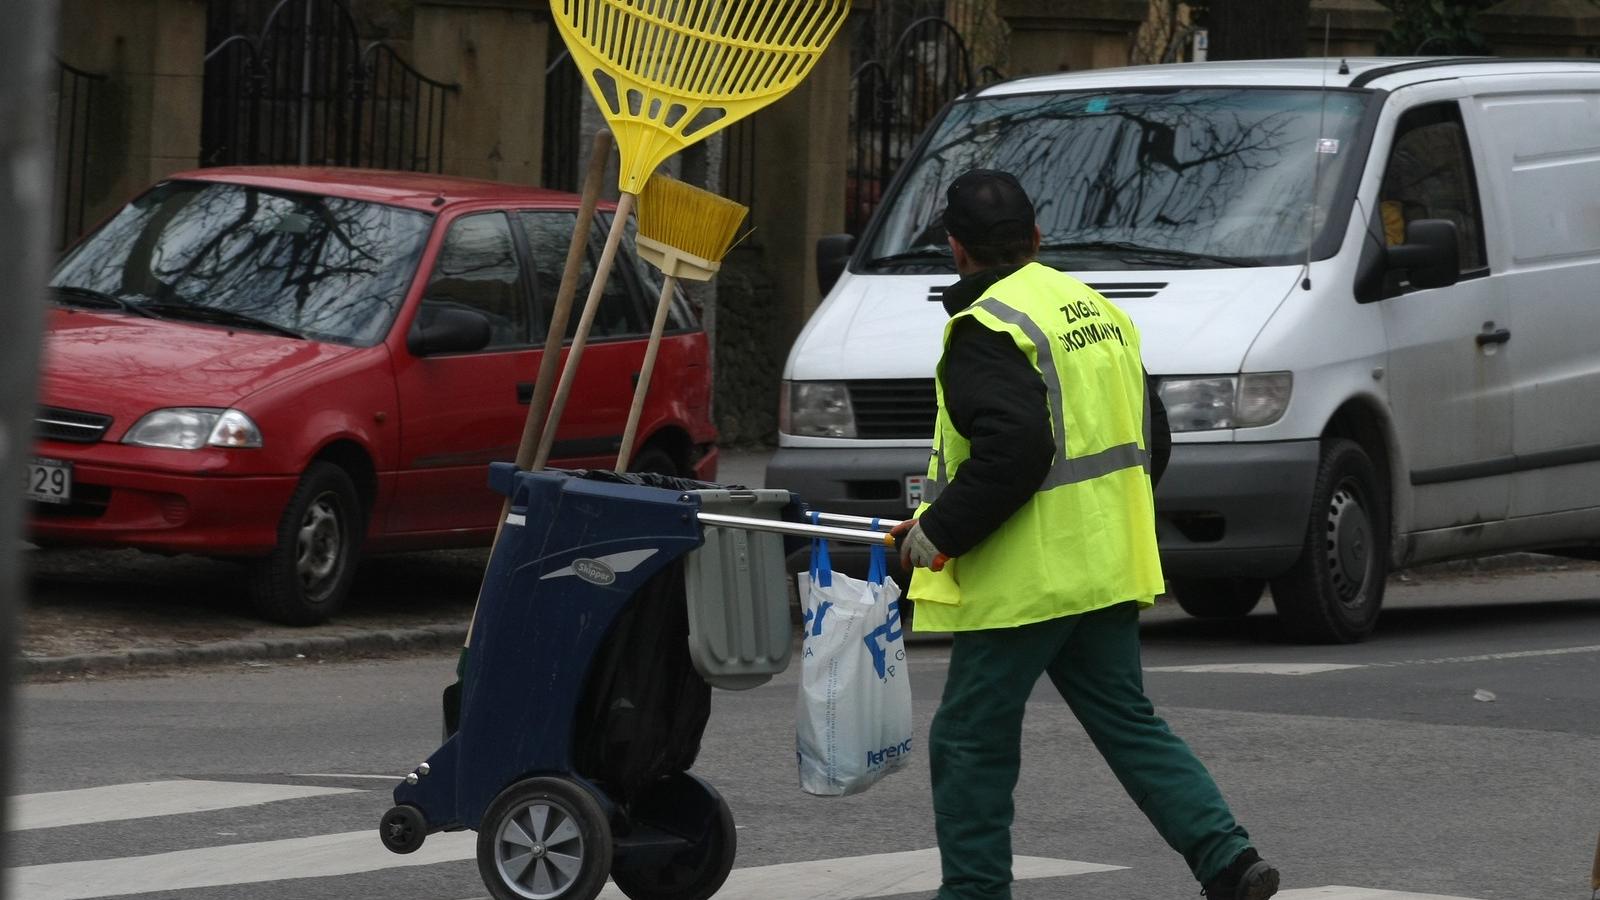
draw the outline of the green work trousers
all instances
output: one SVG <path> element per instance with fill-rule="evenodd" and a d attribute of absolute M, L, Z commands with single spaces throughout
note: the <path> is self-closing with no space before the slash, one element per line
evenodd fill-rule
<path fill-rule="evenodd" d="M 956 633 L 943 697 L 932 724 L 929 741 L 936 829 L 943 868 L 939 900 L 1005 900 L 1011 896 L 1013 795 L 1019 773 L 1021 729 L 1026 703 L 1041 674 L 1048 675 L 1126 791 L 1202 883 L 1216 876 L 1251 843 L 1245 830 L 1237 824 L 1207 769 L 1155 713 L 1143 690 L 1136 603 L 1131 603 L 1013 628 Z M 1067 765 L 1082 765 L 1082 760 L 1063 760 Z"/>

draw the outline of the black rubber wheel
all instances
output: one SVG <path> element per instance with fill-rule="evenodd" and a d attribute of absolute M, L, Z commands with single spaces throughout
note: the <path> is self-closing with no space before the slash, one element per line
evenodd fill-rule
<path fill-rule="evenodd" d="M 419 809 L 410 805 L 397 805 L 384 814 L 379 827 L 380 838 L 384 846 L 392 852 L 399 854 L 407 854 L 413 852 L 422 846 L 427 835 L 427 825 L 424 817 Z"/>
<path fill-rule="evenodd" d="M 613 842 L 605 812 L 590 791 L 571 781 L 552 777 L 536 777 L 517 782 L 500 793 L 487 810 L 478 831 L 477 856 L 480 875 L 495 900 L 591 900 L 601 892 L 613 863 Z"/>
<path fill-rule="evenodd" d="M 1355 442 L 1338 438 L 1325 443 L 1314 487 L 1305 544 L 1300 557 L 1289 571 L 1270 582 L 1279 619 L 1288 635 L 1299 641 L 1314 643 L 1346 643 L 1362 640 L 1373 631 L 1380 611 L 1388 570 L 1389 509 L 1388 494 L 1366 452 Z"/>
<path fill-rule="evenodd" d="M 1193 617 L 1215 619 L 1240 618 L 1247 615 L 1258 605 L 1266 585 L 1266 579 L 1248 578 L 1174 578 L 1169 581 L 1169 588 L 1183 610 Z"/>
<path fill-rule="evenodd" d="M 680 477 L 686 477 L 669 453 L 657 446 L 646 446 L 637 453 L 630 467 L 629 471 L 637 473 L 649 473 Z"/>
<path fill-rule="evenodd" d="M 278 526 L 278 543 L 266 558 L 257 562 L 250 588 L 251 600 L 259 613 L 270 620 L 290 625 L 313 625 L 325 622 L 341 608 L 355 572 L 360 543 L 366 527 L 366 516 L 351 478 L 340 466 L 318 460 L 307 468 L 288 504 Z"/>
<path fill-rule="evenodd" d="M 645 857 L 637 861 L 618 857 L 611 874 L 618 888 L 632 900 L 708 900 L 723 886 L 732 868 L 737 848 L 737 834 L 731 812 L 720 794 L 706 782 L 686 773 L 670 777 L 648 789 L 630 805 L 630 821 L 690 840 L 690 847 L 670 857 Z"/>

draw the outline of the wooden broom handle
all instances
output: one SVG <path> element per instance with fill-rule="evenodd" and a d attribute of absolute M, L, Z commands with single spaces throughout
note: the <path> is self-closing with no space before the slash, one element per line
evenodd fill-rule
<path fill-rule="evenodd" d="M 578 213 L 548 331 L 527 417 L 515 459 L 518 469 L 530 469 L 547 423 L 554 425 L 554 420 L 546 417 L 555 384 L 555 376 L 588 243 L 588 238 L 603 181 L 604 171 L 609 161 L 612 139 L 609 131 L 602 129 L 595 134 Z M 505 504 L 509 509 L 509 496 Z"/>
<path fill-rule="evenodd" d="M 609 131 L 601 128 L 595 135 L 583 185 L 579 209 L 548 331 L 523 431 L 515 458 L 518 469 L 528 469 L 536 451 L 539 439 L 547 425 L 554 431 L 554 419 L 547 420 L 546 415 L 555 381 L 555 371 L 574 299 L 594 215 L 603 185 L 604 171 L 610 159 L 612 137 Z M 503 501 L 491 546 L 491 554 L 498 543 L 511 503 L 509 494 Z M 476 618 L 476 604 L 464 644 L 469 645 Z M 483 587 L 480 583 L 479 603 Z"/>
<path fill-rule="evenodd" d="M 557 386 L 547 426 L 532 464 L 534 469 L 542 469 L 548 461 L 555 438 L 556 428 L 572 389 L 580 359 L 610 273 L 622 235 L 637 195 L 625 192 L 619 198 L 610 230 L 573 339 L 573 343 Z"/>
<path fill-rule="evenodd" d="M 665 327 L 677 279 L 671 275 L 665 275 L 647 348 L 640 370 L 615 467 L 616 472 L 624 472 L 632 454 L 632 450 Z"/>

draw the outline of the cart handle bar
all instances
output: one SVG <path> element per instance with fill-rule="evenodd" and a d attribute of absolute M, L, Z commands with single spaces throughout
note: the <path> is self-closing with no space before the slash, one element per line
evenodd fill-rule
<path fill-rule="evenodd" d="M 785 521 L 700 512 L 697 518 L 702 525 L 730 527 L 753 531 L 780 534 L 799 537 L 829 539 L 853 543 L 878 544 L 888 547 L 895 547 L 895 540 L 892 534 L 841 527 L 805 524 Z M 867 525 L 873 520 L 857 517 L 845 517 L 819 513 L 819 517 L 835 520 L 858 519 Z M 893 528 L 899 522 L 880 521 L 879 526 Z"/>

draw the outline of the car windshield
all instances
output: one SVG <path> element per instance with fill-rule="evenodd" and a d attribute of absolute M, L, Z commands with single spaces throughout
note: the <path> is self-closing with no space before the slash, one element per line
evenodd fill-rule
<path fill-rule="evenodd" d="M 154 188 L 131 203 L 77 247 L 59 265 L 50 283 L 66 298 L 96 294 L 158 316 L 211 322 L 344 344 L 369 345 L 382 339 L 402 301 L 433 219 L 428 214 L 351 199 L 279 192 L 235 184 L 171 181 Z"/>
<path fill-rule="evenodd" d="M 953 270 L 941 220 L 945 189 L 954 178 L 970 168 L 1001 169 L 1015 174 L 1034 200 L 1042 236 L 1041 260 L 1067 269 L 1200 268 L 1287 264 L 1304 260 L 1309 240 L 1319 259 L 1337 250 L 1318 238 L 1330 222 L 1340 227 L 1344 219 L 1329 212 L 1344 175 L 1352 168 L 1368 96 L 1360 92 L 1275 89 L 1210 88 L 1035 94 L 982 98 L 955 104 L 909 169 L 906 179 L 881 215 L 862 257 L 868 270 Z"/>

